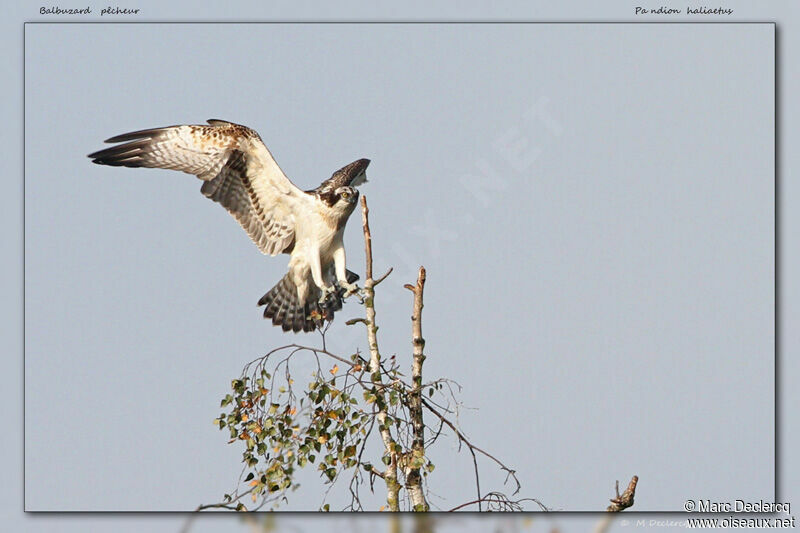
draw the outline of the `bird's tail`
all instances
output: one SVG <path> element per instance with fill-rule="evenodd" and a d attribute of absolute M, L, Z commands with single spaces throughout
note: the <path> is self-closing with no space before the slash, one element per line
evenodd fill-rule
<path fill-rule="evenodd" d="M 274 326 L 279 326 L 285 331 L 292 331 L 296 333 L 301 331 L 310 332 L 323 325 L 325 321 L 333 321 L 334 312 L 342 308 L 345 290 L 340 287 L 323 302 L 319 302 L 319 290 L 312 290 L 305 302 L 299 300 L 296 286 L 291 278 L 291 274 L 287 274 L 257 302 L 259 306 L 265 306 L 263 317 L 271 319 Z M 359 279 L 358 275 L 348 270 L 346 274 L 348 283 L 353 283 Z"/>

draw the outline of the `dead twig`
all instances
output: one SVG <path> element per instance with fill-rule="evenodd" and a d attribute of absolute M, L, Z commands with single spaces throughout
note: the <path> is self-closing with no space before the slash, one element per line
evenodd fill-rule
<path fill-rule="evenodd" d="M 521 488 L 521 484 L 516 475 L 516 471 L 508 467 L 498 459 L 489 453 L 471 443 L 466 437 L 455 425 L 424 399 L 421 404 L 437 417 L 454 432 L 460 443 L 464 443 L 472 453 L 477 452 L 483 455 L 497 464 L 500 469 L 506 472 L 506 483 L 510 477 L 514 481 L 516 486 L 513 494 L 517 494 Z"/>
<path fill-rule="evenodd" d="M 616 482 L 616 497 L 610 500 L 611 504 L 607 508 L 607 512 L 620 512 L 632 506 L 633 506 L 635 493 L 638 481 L 638 476 L 633 476 L 626 490 L 620 496 L 619 489 L 619 481 Z"/>

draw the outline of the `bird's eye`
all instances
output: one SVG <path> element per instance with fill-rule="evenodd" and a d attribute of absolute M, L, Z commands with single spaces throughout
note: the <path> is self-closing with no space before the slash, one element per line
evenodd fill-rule
<path fill-rule="evenodd" d="M 341 193 L 341 197 L 344 199 L 348 199 L 350 197 L 350 193 L 346 191 L 345 191 Z"/>

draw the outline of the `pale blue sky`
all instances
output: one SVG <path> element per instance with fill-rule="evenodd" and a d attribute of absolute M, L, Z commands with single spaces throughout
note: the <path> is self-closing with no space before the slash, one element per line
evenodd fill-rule
<path fill-rule="evenodd" d="M 237 87 L 208 84 L 175 109 L 176 89 L 205 65 L 184 60 L 203 40 L 132 42 L 145 27 L 128 27 L 112 36 L 56 36 L 65 28 L 41 28 L 40 77 L 30 69 L 34 27 L 28 26 L 28 328 L 41 327 L 28 343 L 28 430 L 28 508 L 179 508 L 215 497 L 220 477 L 231 472 L 239 456 L 204 418 L 243 363 L 282 337 L 259 319 L 253 303 L 286 267 L 281 261 L 263 259 L 224 211 L 202 198 L 190 176 L 88 167 L 83 156 L 109 135 L 141 127 L 218 117 L 245 122 L 259 131 L 285 170 L 300 186 L 314 185 L 342 163 L 364 155 L 374 160 L 365 192 L 371 200 L 378 259 L 397 268 L 396 284 L 409 280 L 412 263 L 424 263 L 431 272 L 426 322 L 430 375 L 447 374 L 465 384 L 464 402 L 480 409 L 461 419 L 472 436 L 518 467 L 528 493 L 559 509 L 593 508 L 612 480 L 636 473 L 660 480 L 636 501 L 638 509 L 677 508 L 690 493 L 759 498 L 772 487 L 772 370 L 764 328 L 771 326 L 771 259 L 772 183 L 759 174 L 771 163 L 771 114 L 758 104 L 771 97 L 771 27 L 694 26 L 636 27 L 539 26 L 459 33 L 415 27 L 359 28 L 351 34 L 309 37 L 236 30 L 236 39 L 256 43 L 296 75 L 267 80 L 260 70 L 218 50 L 228 61 L 215 63 L 209 49 L 197 53 L 212 65 L 251 80 Z M 384 344 L 406 349 L 408 302 L 398 288 L 382 308 Z M 119 404 L 94 403 L 101 430 L 70 426 L 69 414 L 111 391 L 97 388 L 125 386 Z M 503 177 L 506 188 L 474 194 L 463 178 L 486 162 Z M 468 457 L 455 457 L 464 477 L 440 477 L 438 492 L 455 501 L 468 476 Z M 496 148 L 516 136 L 529 139 L 529 160 L 511 160 Z M 366 82 L 352 86 L 335 83 L 339 73 L 366 63 Z M 33 120 L 40 123 L 48 158 L 30 158 Z M 363 271 L 360 240 L 354 224 L 347 233 L 351 264 Z M 56 204 L 61 218 L 36 227 L 30 218 Z M 99 58 L 138 49 L 136 62 L 117 65 Z M 195 495 L 173 489 L 167 465 L 173 466 Z M 158 440 L 161 429 L 177 422 L 178 442 Z M 401 197 L 409 188 L 425 198 L 415 220 L 411 207 L 420 197 Z M 187 403 L 162 408 L 159 397 L 187 397 Z M 36 190 L 32 175 L 61 177 Z M 45 417 L 49 435 L 29 425 L 36 415 Z M 538 103 L 555 122 L 527 114 Z M 477 300 L 497 322 L 469 311 Z M 47 479 L 50 491 L 30 490 L 33 479 Z M 508 431 L 531 445 L 523 453 L 508 436 Z M 147 47 L 167 47 L 172 53 L 154 58 Z M 483 376 L 497 376 L 491 391 L 481 387 Z M 179 373 L 180 383 L 159 384 L 158 380 Z M 437 473 L 451 461 L 443 447 Z M 625 444 L 630 447 L 623 457 L 608 456 Z M 420 238 L 434 227 L 441 238 Z M 220 278 L 235 265 L 240 276 Z M 732 461 L 740 455 L 757 456 L 745 463 Z"/>

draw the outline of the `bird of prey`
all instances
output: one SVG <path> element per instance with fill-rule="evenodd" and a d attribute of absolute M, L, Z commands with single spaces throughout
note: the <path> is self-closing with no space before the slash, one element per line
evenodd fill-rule
<path fill-rule="evenodd" d="M 113 166 L 160 168 L 178 170 L 195 175 L 203 181 L 201 193 L 222 205 L 239 223 L 263 253 L 272 256 L 282 253 L 290 254 L 288 273 L 257 302 L 265 307 L 263 315 L 285 331 L 311 331 L 333 319 L 334 311 L 341 309 L 343 298 L 357 291 L 357 275 L 346 269 L 343 235 L 346 223 L 356 206 L 359 194 L 355 187 L 365 182 L 369 159 L 359 159 L 343 167 L 313 190 L 302 191 L 286 177 L 257 133 L 244 126 L 220 120 L 208 120 L 208 125 L 179 125 L 132 132 L 109 138 L 106 143 L 123 143 L 88 155 L 94 163 Z"/>

